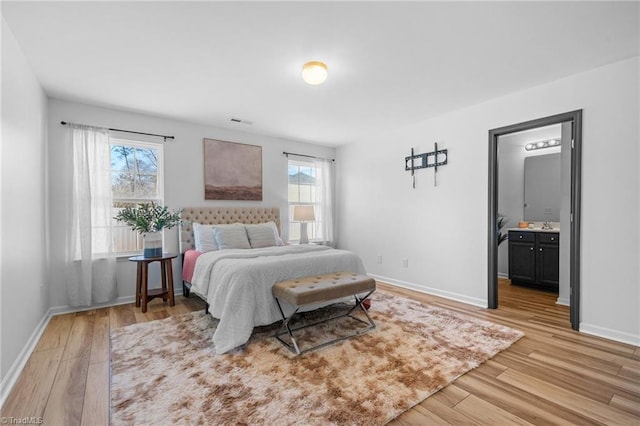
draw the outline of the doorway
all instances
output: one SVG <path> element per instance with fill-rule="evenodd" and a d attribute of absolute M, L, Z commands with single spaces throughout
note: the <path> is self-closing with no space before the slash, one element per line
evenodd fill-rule
<path fill-rule="evenodd" d="M 571 143 L 570 198 L 569 276 L 570 321 L 573 329 L 579 330 L 580 315 L 580 244 L 580 215 L 582 123 L 582 109 L 565 113 L 489 130 L 489 171 L 488 242 L 488 307 L 494 309 L 498 307 L 498 236 L 497 228 L 498 214 L 498 137 L 528 130 L 565 123 L 571 123 Z"/>

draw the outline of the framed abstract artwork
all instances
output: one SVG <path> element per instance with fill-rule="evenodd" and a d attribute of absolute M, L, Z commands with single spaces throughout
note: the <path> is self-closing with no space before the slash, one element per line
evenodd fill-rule
<path fill-rule="evenodd" d="M 262 147 L 258 146 L 204 138 L 204 146 L 205 200 L 239 200 L 262 201 Z"/>

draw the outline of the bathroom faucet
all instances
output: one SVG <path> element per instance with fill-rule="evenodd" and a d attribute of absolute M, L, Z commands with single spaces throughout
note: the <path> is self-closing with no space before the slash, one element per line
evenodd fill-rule
<path fill-rule="evenodd" d="M 542 226 L 542 229 L 552 229 L 552 227 L 549 221 L 545 221 Z"/>

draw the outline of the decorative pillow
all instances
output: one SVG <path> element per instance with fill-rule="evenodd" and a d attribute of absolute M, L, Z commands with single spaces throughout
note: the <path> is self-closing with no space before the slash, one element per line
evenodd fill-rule
<path fill-rule="evenodd" d="M 234 224 L 230 225 L 216 225 L 213 230 L 213 234 L 219 250 L 232 249 L 247 249 L 251 248 L 247 235 L 247 233 L 244 225 L 240 224 Z"/>
<path fill-rule="evenodd" d="M 259 248 L 283 245 L 282 241 L 279 236 L 276 225 L 273 221 L 260 224 L 251 224 L 245 225 L 251 248 Z"/>
<path fill-rule="evenodd" d="M 204 252 L 214 251 L 218 250 L 218 246 L 216 242 L 213 234 L 213 230 L 216 225 L 205 225 L 197 223 L 192 224 L 194 239 L 195 251 Z"/>

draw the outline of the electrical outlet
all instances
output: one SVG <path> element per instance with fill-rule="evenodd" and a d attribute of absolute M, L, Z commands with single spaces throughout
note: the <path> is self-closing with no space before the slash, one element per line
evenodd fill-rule
<path fill-rule="evenodd" d="M 403 268 L 408 268 L 408 258 L 407 260 L 406 258 L 402 260 L 402 264 Z"/>
<path fill-rule="evenodd" d="M 376 259 L 376 263 L 378 264 L 382 264 L 382 256 L 380 255 L 378 255 Z"/>

